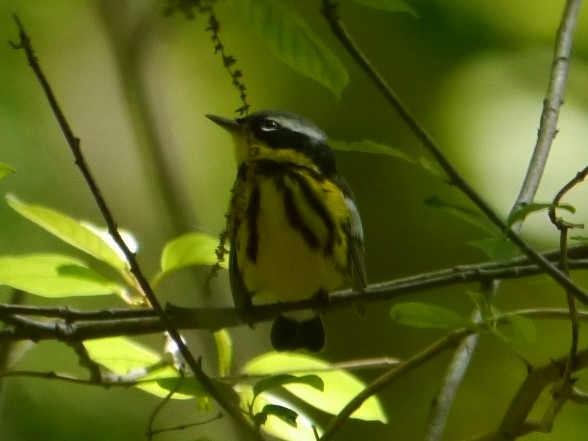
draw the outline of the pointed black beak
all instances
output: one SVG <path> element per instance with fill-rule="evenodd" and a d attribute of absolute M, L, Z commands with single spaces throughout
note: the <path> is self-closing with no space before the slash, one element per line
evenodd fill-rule
<path fill-rule="evenodd" d="M 236 120 L 223 117 L 215 115 L 207 114 L 205 116 L 215 123 L 224 128 L 230 132 L 234 132 L 239 129 L 240 125 Z"/>

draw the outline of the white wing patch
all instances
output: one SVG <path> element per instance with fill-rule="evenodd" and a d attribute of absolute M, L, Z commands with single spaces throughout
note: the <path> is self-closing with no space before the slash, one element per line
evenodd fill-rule
<path fill-rule="evenodd" d="M 364 239 L 363 234 L 363 230 L 359 212 L 355 203 L 352 199 L 346 196 L 345 198 L 345 202 L 347 206 L 350 213 L 350 231 L 351 237 L 357 240 L 362 244 Z"/>

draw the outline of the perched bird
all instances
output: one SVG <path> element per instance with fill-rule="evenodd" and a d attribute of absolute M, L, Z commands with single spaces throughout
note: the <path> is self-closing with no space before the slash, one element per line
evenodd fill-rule
<path fill-rule="evenodd" d="M 233 136 L 238 169 L 227 218 L 227 230 L 231 243 L 229 268 L 231 287 L 236 307 L 246 314 L 253 303 L 294 302 L 318 296 L 328 299 L 328 294 L 349 279 L 358 290 L 366 286 L 363 253 L 363 232 L 359 213 L 350 188 L 338 173 L 334 156 L 322 131 L 305 118 L 289 112 L 266 110 L 235 119 L 206 115 L 211 120 L 230 132 Z M 304 349 L 318 352 L 325 346 L 325 333 L 321 319 L 316 311 L 298 311 L 276 316 L 271 333 L 271 345 L 278 351 Z"/>

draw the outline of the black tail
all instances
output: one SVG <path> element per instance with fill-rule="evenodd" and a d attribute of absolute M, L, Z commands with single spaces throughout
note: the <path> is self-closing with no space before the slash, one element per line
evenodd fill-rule
<path fill-rule="evenodd" d="M 317 316 L 305 321 L 299 321 L 285 317 L 280 315 L 274 320 L 271 332 L 271 341 L 273 348 L 277 351 L 293 351 L 299 349 L 305 349 L 312 352 L 318 352 L 324 348 L 326 339 L 324 329 L 321 318 Z"/>

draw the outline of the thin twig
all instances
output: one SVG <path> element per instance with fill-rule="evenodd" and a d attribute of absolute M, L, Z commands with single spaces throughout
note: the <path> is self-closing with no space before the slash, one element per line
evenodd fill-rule
<path fill-rule="evenodd" d="M 371 64 L 355 43 L 339 18 L 336 3 L 331 0 L 323 0 L 323 12 L 334 34 L 379 89 L 384 97 L 418 138 L 426 149 L 430 152 L 437 162 L 447 175 L 450 183 L 462 191 L 486 216 L 499 230 L 504 232 L 507 238 L 511 241 L 526 255 L 541 267 L 559 284 L 570 291 L 581 302 L 588 305 L 588 294 L 571 280 L 556 267 L 546 260 L 514 231 L 508 227 L 500 216 L 460 174 L 443 153 L 435 141 L 418 121 L 412 115 L 379 73 Z"/>
<path fill-rule="evenodd" d="M 557 123 L 566 87 L 569 63 L 572 47 L 575 26 L 579 12 L 579 8 L 570 8 L 570 1 L 564 11 L 556 38 L 552 67 L 548 87 L 547 96 L 544 102 L 536 144 L 523 182 L 518 195 L 511 209 L 511 214 L 526 204 L 531 203 L 534 199 L 543 175 L 547 161 L 557 130 Z M 448 366 L 447 371 L 440 390 L 431 409 L 430 415 L 425 434 L 424 441 L 441 441 L 446 426 L 449 413 L 458 391 L 469 366 L 477 345 L 478 335 L 472 335 L 463 341 Z M 487 301 L 491 303 L 500 285 L 499 280 L 481 287 Z M 523 225 L 524 218 L 512 225 L 513 232 L 519 233 Z M 477 320 L 480 311 L 475 311 L 472 319 Z M 569 290 L 565 290 L 569 302 L 574 300 L 570 298 Z"/>
<path fill-rule="evenodd" d="M 204 372 L 201 367 L 201 363 L 195 359 L 183 341 L 177 330 L 167 316 L 164 309 L 156 297 L 150 285 L 141 270 L 135 255 L 128 247 L 118 231 L 117 224 L 89 168 L 81 151 L 79 138 L 75 137 L 37 60 L 29 38 L 16 14 L 14 18 L 19 29 L 20 44 L 12 46 L 25 51 L 29 64 L 36 76 L 43 90 L 74 157 L 76 164 L 80 170 L 97 205 L 107 225 L 109 233 L 122 251 L 130 267 L 130 270 L 149 303 L 156 313 L 167 331 L 178 347 L 179 351 L 196 378 L 217 402 L 223 408 L 231 415 L 244 431 L 248 438 L 256 440 L 262 439 L 249 423 L 237 405 L 230 400 Z"/>
<path fill-rule="evenodd" d="M 562 367 L 568 359 L 568 354 L 544 365 L 531 370 L 510 403 L 498 428 L 492 432 L 474 437 L 469 441 L 513 441 L 518 437 L 525 433 L 529 433 L 527 422 L 528 416 L 544 389 L 560 379 Z M 573 371 L 575 372 L 588 366 L 588 348 L 578 352 L 576 356 Z M 538 425 L 532 425 L 533 430 L 538 430 Z"/>
<path fill-rule="evenodd" d="M 580 319 L 575 300 L 571 293 L 566 293 L 571 329 L 571 339 L 569 353 L 561 379 L 554 387 L 552 391 L 552 400 L 541 421 L 541 430 L 548 432 L 552 430 L 555 419 L 560 412 L 566 401 L 570 399 L 572 392 L 574 381 L 572 378 L 572 374 L 579 344 Z M 567 253 L 568 247 L 568 234 L 570 229 L 579 227 L 583 229 L 583 225 L 574 224 L 566 221 L 556 216 L 556 208 L 560 203 L 565 194 L 583 181 L 588 173 L 588 166 L 580 172 L 572 179 L 558 192 L 553 201 L 552 206 L 549 211 L 549 218 L 554 225 L 560 232 L 560 267 L 563 273 L 569 274 L 569 266 Z"/>
<path fill-rule="evenodd" d="M 471 334 L 471 330 L 460 329 L 450 332 L 434 343 L 405 361 L 394 367 L 379 377 L 371 383 L 351 400 L 345 406 L 329 424 L 320 439 L 322 441 L 332 440 L 340 428 L 359 407 L 369 398 L 374 395 L 387 386 L 404 375 L 437 356 L 446 350 L 455 347 L 464 338 Z"/>

